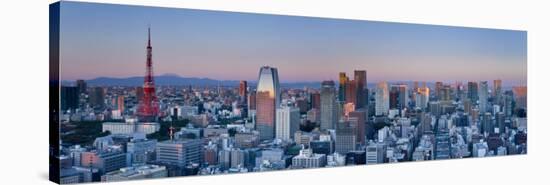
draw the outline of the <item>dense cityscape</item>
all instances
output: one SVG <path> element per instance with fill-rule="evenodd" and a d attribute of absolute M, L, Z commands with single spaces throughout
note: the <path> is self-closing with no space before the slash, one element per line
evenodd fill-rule
<path fill-rule="evenodd" d="M 367 69 L 355 69 L 352 75 L 336 71 L 331 76 L 337 77 L 338 81 L 327 80 L 318 82 L 316 87 L 303 87 L 285 86 L 279 82 L 279 72 L 276 66 L 258 66 L 258 71 L 248 71 L 259 75 L 257 81 L 241 81 L 236 85 L 221 84 L 217 85 L 156 86 L 154 81 L 151 36 L 149 35 L 147 47 L 146 73 L 143 86 L 102 85 L 89 85 L 86 80 L 79 80 L 61 85 L 60 144 L 61 183 L 73 183 L 126 180 L 182 176 L 205 175 L 358 165 L 500 156 L 527 153 L 527 86 L 505 87 L 497 75 L 492 81 L 443 82 L 436 79 L 432 81 L 373 82 L 367 81 Z"/>

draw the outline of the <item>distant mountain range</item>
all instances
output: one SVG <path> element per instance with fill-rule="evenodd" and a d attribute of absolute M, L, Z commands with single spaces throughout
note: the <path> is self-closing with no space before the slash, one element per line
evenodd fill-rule
<path fill-rule="evenodd" d="M 159 86 L 189 86 L 187 85 L 196 86 L 238 86 L 240 81 L 232 80 L 219 80 L 207 78 L 188 77 L 184 77 L 176 75 L 170 74 L 166 74 L 164 75 L 155 76 L 155 84 Z M 144 77 L 140 76 L 134 77 L 117 78 L 113 77 L 100 77 L 88 80 L 86 80 L 86 83 L 91 86 L 139 86 L 143 85 Z M 306 87 L 315 88 L 319 88 L 321 82 L 297 82 L 293 83 L 281 83 L 282 88 L 301 88 Z M 74 81 L 63 81 L 62 84 L 65 85 L 74 85 Z M 257 82 L 253 81 L 248 81 L 248 86 L 255 86 Z"/>
<path fill-rule="evenodd" d="M 207 78 L 189 77 L 185 77 L 179 76 L 175 74 L 165 74 L 163 75 L 155 76 L 155 84 L 159 86 L 219 86 L 235 86 L 235 87 L 239 85 L 239 81 L 235 80 L 219 80 Z M 86 80 L 87 84 L 91 86 L 142 86 L 143 84 L 144 77 L 140 76 L 134 77 L 117 78 L 113 77 L 100 77 L 88 80 Z M 321 82 L 319 81 L 314 81 L 310 82 L 284 82 L 280 84 L 284 88 L 302 88 L 306 87 L 311 88 L 320 88 Z M 406 84 L 410 87 L 414 86 L 412 81 L 390 81 L 387 83 L 394 84 L 398 83 L 402 84 Z M 62 84 L 70 86 L 75 84 L 74 81 L 62 81 Z M 248 85 L 253 87 L 256 86 L 257 81 L 248 81 Z M 376 88 L 376 83 L 367 83 L 368 88 Z M 427 82 L 427 86 L 431 88 L 435 87 L 435 83 L 431 82 Z M 339 82 L 335 82 L 337 87 Z"/>

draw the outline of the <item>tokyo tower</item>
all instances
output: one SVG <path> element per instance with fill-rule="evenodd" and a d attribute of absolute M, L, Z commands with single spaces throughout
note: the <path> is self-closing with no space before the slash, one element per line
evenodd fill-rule
<path fill-rule="evenodd" d="M 150 26 L 148 29 L 147 60 L 146 61 L 146 73 L 144 78 L 143 91 L 143 95 L 139 103 L 137 112 L 138 120 L 142 122 L 153 122 L 157 120 L 159 112 L 159 103 L 156 95 L 155 88 L 153 72 L 152 57 L 152 52 L 150 30 Z"/>

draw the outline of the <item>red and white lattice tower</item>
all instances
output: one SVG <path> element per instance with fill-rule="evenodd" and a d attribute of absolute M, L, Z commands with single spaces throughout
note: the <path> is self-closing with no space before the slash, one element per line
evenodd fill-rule
<path fill-rule="evenodd" d="M 159 112 L 159 103 L 156 95 L 155 88 L 153 72 L 152 57 L 152 52 L 150 32 L 150 28 L 148 28 L 148 37 L 147 52 L 146 69 L 146 73 L 144 79 L 143 89 L 144 93 L 139 103 L 137 112 L 138 120 L 144 122 L 152 122 L 157 120 Z"/>

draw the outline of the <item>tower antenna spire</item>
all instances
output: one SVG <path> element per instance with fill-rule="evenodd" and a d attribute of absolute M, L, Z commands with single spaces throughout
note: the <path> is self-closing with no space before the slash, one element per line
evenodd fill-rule
<path fill-rule="evenodd" d="M 151 46 L 151 42 L 150 39 L 151 41 L 150 36 L 150 23 L 148 26 L 148 46 Z"/>
<path fill-rule="evenodd" d="M 149 122 L 156 121 L 158 117 L 159 111 L 159 107 L 158 98 L 156 97 L 155 90 L 153 70 L 152 54 L 151 39 L 150 28 L 150 24 L 148 27 L 148 42 L 147 46 L 146 73 L 144 77 L 144 81 L 143 90 L 144 95 L 141 97 L 140 102 L 138 106 L 138 112 L 137 110 L 138 120 L 144 122 Z"/>

